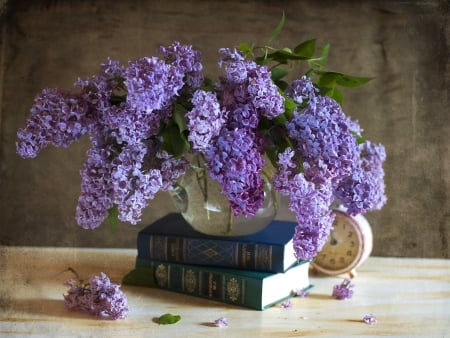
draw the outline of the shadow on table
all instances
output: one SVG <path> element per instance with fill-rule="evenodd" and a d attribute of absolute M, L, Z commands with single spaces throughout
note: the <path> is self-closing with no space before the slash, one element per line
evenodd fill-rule
<path fill-rule="evenodd" d="M 56 321 L 62 317 L 66 317 L 72 319 L 97 319 L 99 318 L 81 312 L 68 310 L 65 306 L 63 299 L 59 300 L 59 299 L 10 299 L 6 305 L 2 310 L 2 317 L 4 316 L 9 321 L 25 322 L 28 321 L 50 321 L 54 320 Z M 50 318 L 54 316 L 54 319 Z"/>

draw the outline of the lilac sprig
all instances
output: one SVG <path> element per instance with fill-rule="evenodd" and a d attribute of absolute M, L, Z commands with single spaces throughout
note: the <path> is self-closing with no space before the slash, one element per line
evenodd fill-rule
<path fill-rule="evenodd" d="M 332 183 L 338 182 L 343 178 L 351 175 L 355 169 L 355 165 L 359 157 L 359 151 L 356 139 L 350 129 L 350 120 L 343 112 L 339 104 L 331 98 L 325 96 L 317 95 L 311 98 L 307 107 L 303 110 L 295 112 L 292 119 L 286 125 L 289 136 L 292 140 L 297 154 L 303 159 L 304 163 L 305 176 L 309 180 L 316 183 L 322 183 L 328 181 Z"/>
<path fill-rule="evenodd" d="M 362 321 L 367 324 L 370 325 L 377 323 L 377 318 L 372 314 L 366 314 L 365 316 L 364 314 Z"/>
<path fill-rule="evenodd" d="M 307 179 L 303 173 L 297 173 L 297 166 L 293 161 L 294 153 L 289 147 L 285 152 L 279 155 L 279 170 L 275 175 L 273 179 L 275 188 L 282 194 L 289 196 L 289 208 L 296 216 L 297 224 L 293 238 L 295 254 L 298 259 L 307 260 L 311 260 L 324 245 L 331 230 L 334 219 L 334 214 L 332 214 L 329 207 L 331 203 L 332 194 L 329 185 L 321 184 L 323 185 L 315 184 Z"/>
<path fill-rule="evenodd" d="M 338 300 L 342 300 L 351 299 L 353 296 L 354 290 L 353 292 L 354 284 L 347 278 L 345 278 L 341 283 L 333 286 L 332 296 Z"/>
<path fill-rule="evenodd" d="M 220 327 L 218 328 L 227 327 L 228 325 L 228 321 L 226 317 L 220 317 L 214 321 L 215 326 Z"/>
<path fill-rule="evenodd" d="M 207 160 L 206 165 L 209 171 L 209 175 L 220 183 L 222 187 L 222 193 L 227 196 L 231 206 L 234 215 L 254 216 L 257 211 L 262 205 L 264 200 L 263 191 L 263 187 L 264 183 L 261 174 L 264 163 L 260 149 L 262 141 L 246 129 L 236 129 L 231 131 L 226 130 L 221 133 L 213 146 L 208 149 L 205 155 Z"/>
<path fill-rule="evenodd" d="M 20 129 L 17 134 L 18 140 L 16 144 L 18 154 L 24 158 L 33 158 L 37 156 L 40 151 L 49 145 L 60 147 L 67 147 L 72 143 L 88 132 L 88 105 L 82 100 L 80 96 L 60 89 L 45 89 L 35 98 L 30 116 L 25 127 Z"/>
<path fill-rule="evenodd" d="M 85 312 L 91 315 L 101 317 L 107 319 L 122 319 L 128 316 L 128 311 L 127 297 L 120 289 L 120 285 L 111 282 L 107 275 L 102 272 L 98 275 L 92 276 L 89 280 L 89 282 L 85 284 L 78 280 L 72 279 L 66 281 L 65 285 L 69 287 L 67 294 L 64 294 L 64 301 L 67 308 L 72 311 L 80 311 Z"/>
<path fill-rule="evenodd" d="M 370 210 L 381 209 L 386 202 L 384 179 L 384 173 L 382 165 L 386 158 L 384 146 L 380 144 L 374 144 L 369 141 L 367 141 L 360 146 L 360 157 L 357 169 L 350 175 L 342 180 L 337 187 L 335 191 L 335 196 L 341 203 L 347 207 L 347 212 L 353 215 L 360 214 Z"/>
<path fill-rule="evenodd" d="M 227 115 L 226 111 L 222 110 L 217 99 L 216 95 L 210 92 L 206 92 L 202 90 L 199 90 L 194 92 L 192 99 L 193 109 L 186 114 L 186 117 L 188 121 L 188 128 L 190 132 L 188 138 L 191 143 L 194 150 L 205 151 L 210 145 L 214 137 L 218 136 L 225 123 Z"/>

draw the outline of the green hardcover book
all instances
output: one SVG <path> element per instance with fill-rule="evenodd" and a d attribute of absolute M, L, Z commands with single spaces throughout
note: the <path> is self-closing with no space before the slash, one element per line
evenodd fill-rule
<path fill-rule="evenodd" d="M 181 293 L 259 310 L 263 310 L 290 297 L 296 289 L 301 289 L 309 287 L 309 262 L 305 261 L 299 262 L 283 273 L 271 273 L 237 269 L 203 266 L 142 259 L 137 257 L 136 268 L 150 268 L 148 273 L 154 273 L 155 287 Z"/>

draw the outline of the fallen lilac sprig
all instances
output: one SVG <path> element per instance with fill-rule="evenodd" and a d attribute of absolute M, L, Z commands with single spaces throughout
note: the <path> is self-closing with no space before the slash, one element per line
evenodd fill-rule
<path fill-rule="evenodd" d="M 291 299 L 286 299 L 288 300 L 283 301 L 280 305 L 281 308 L 292 308 L 293 304 Z"/>
<path fill-rule="evenodd" d="M 306 287 L 308 288 L 296 289 L 294 291 L 296 296 L 299 297 L 304 298 L 309 296 L 309 293 L 310 287 Z"/>
<path fill-rule="evenodd" d="M 378 321 L 377 320 L 376 317 L 372 314 L 366 314 L 363 318 L 363 322 L 369 325 L 374 324 Z"/>
<path fill-rule="evenodd" d="M 128 314 L 127 296 L 120 290 L 120 284 L 112 283 L 105 273 L 101 272 L 100 275 L 96 275 L 90 278 L 88 283 L 84 283 L 80 280 L 70 279 L 64 283 L 69 287 L 68 293 L 63 295 L 66 307 L 70 310 L 75 311 L 82 311 L 94 316 L 102 317 L 108 319 L 117 319 L 126 318 Z"/>
<path fill-rule="evenodd" d="M 214 321 L 215 325 L 215 326 L 220 327 L 226 327 L 228 326 L 228 322 L 226 317 L 221 317 L 219 318 Z"/>
<path fill-rule="evenodd" d="M 354 286 L 349 279 L 345 278 L 342 282 L 341 284 L 334 285 L 332 295 L 335 298 L 339 300 L 351 299 L 353 295 L 353 288 Z"/>

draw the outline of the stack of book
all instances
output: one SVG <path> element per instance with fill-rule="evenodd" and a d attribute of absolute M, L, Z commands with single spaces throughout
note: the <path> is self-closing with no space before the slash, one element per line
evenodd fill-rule
<path fill-rule="evenodd" d="M 236 237 L 225 237 L 209 236 L 195 231 L 183 218 L 180 214 L 171 213 L 140 231 L 138 235 L 136 267 L 149 269 L 154 275 L 154 286 L 164 289 L 259 310 L 263 310 L 292 296 L 294 290 L 309 287 L 309 262 L 297 261 L 294 255 L 292 240 L 296 223 L 275 220 L 263 230 L 255 234 Z"/>

